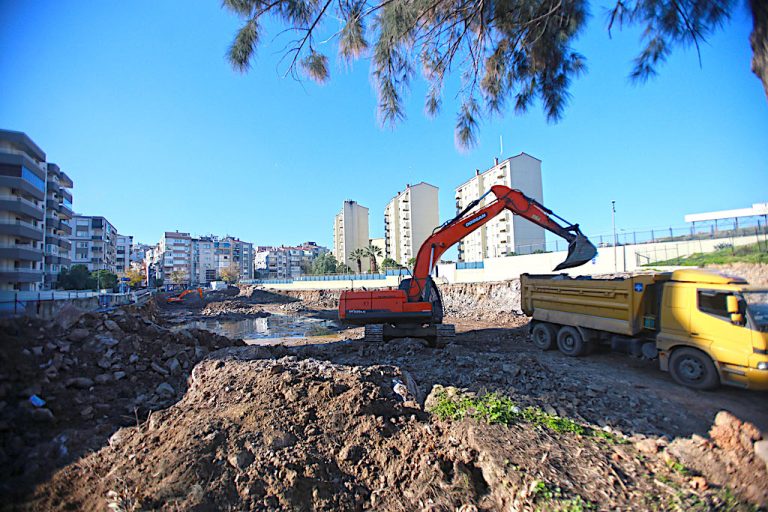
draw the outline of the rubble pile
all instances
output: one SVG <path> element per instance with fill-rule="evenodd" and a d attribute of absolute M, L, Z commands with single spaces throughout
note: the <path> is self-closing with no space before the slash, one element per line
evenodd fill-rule
<path fill-rule="evenodd" d="M 751 285 L 760 286 L 768 286 L 768 264 L 740 263 L 733 263 L 731 264 L 713 264 L 705 266 L 708 269 L 723 273 L 727 275 L 739 276 L 747 280 Z"/>
<path fill-rule="evenodd" d="M 445 313 L 449 317 L 505 323 L 509 322 L 512 318 L 522 315 L 520 300 L 520 282 L 518 278 L 511 281 L 483 283 L 458 283 L 439 286 Z"/>
<path fill-rule="evenodd" d="M 200 312 L 200 315 L 204 317 L 213 317 L 221 319 L 233 319 L 245 317 L 255 318 L 271 316 L 269 312 L 263 310 L 259 305 L 235 299 L 212 302 L 207 303 Z"/>
<path fill-rule="evenodd" d="M 143 421 L 149 412 L 164 408 L 179 399 L 187 389 L 186 379 L 193 366 L 213 350 L 244 343 L 197 329 L 170 330 L 158 324 L 155 308 L 149 307 L 140 311 L 119 309 L 106 313 L 85 313 L 68 310 L 53 322 L 46 323 L 28 319 L 6 320 L 0 328 L 2 339 L 0 346 L 0 475 L 0 496 L 13 492 L 85 452 L 99 447 L 118 427 Z"/>
<path fill-rule="evenodd" d="M 60 471 L 27 502 L 28 509 L 147 510 L 465 510 L 551 510 L 671 508 L 691 501 L 714 508 L 719 502 L 716 493 L 690 490 L 686 479 L 662 465 L 649 466 L 638 460 L 633 445 L 619 445 L 603 439 L 524 424 L 491 425 L 475 421 L 439 421 L 422 409 L 421 391 L 407 372 L 389 365 L 350 366 L 288 356 L 274 361 L 265 347 L 228 348 L 199 363 L 191 373 L 189 391 L 179 402 L 141 424 L 120 429 L 111 437 L 109 445 Z M 652 477 L 653 471 L 686 490 L 671 498 Z"/>

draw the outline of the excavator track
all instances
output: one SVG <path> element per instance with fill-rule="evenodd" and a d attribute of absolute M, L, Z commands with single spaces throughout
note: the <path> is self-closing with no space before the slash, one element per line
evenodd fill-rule
<path fill-rule="evenodd" d="M 384 340 L 384 328 L 383 324 L 366 324 L 364 331 L 364 341 L 369 342 L 375 342 L 382 343 Z"/>
<path fill-rule="evenodd" d="M 434 341 L 433 346 L 437 348 L 443 348 L 448 344 L 453 342 L 455 338 L 455 326 L 450 324 L 439 324 L 435 326 L 436 331 L 436 335 Z"/>

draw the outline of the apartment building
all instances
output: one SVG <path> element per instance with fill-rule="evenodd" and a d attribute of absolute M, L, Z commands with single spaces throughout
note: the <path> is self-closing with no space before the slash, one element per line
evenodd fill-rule
<path fill-rule="evenodd" d="M 459 262 L 474 262 L 489 258 L 506 256 L 516 254 L 529 254 L 537 250 L 545 250 L 545 230 L 523 218 L 506 211 L 501 214 L 459 242 L 458 257 Z M 500 162 L 496 159 L 493 166 L 484 172 L 477 170 L 472 178 L 456 188 L 456 208 L 458 213 L 464 209 L 469 203 L 478 198 L 494 185 L 503 185 L 520 190 L 528 196 L 543 203 L 543 195 L 541 171 L 541 161 L 525 153 L 515 156 Z M 495 199 L 491 193 L 479 206 L 487 205 Z"/>
<path fill-rule="evenodd" d="M 203 236 L 192 239 L 192 284 L 207 284 L 218 279 L 218 268 L 216 262 L 214 244 L 218 238 L 212 236 Z"/>
<path fill-rule="evenodd" d="M 69 189 L 73 188 L 73 181 L 54 163 L 47 163 L 46 202 L 45 232 L 44 251 L 44 272 L 43 289 L 55 289 L 61 269 L 71 266 L 71 243 L 69 239 L 72 233 L 71 221 L 74 215 L 72 203 L 72 195 Z"/>
<path fill-rule="evenodd" d="M 255 249 L 254 260 L 254 266 L 257 277 L 282 279 L 298 277 L 310 269 L 314 259 L 323 254 L 329 252 L 327 248 L 318 245 L 314 242 L 306 242 L 299 246 L 282 246 L 278 247 L 266 246 L 259 246 Z"/>
<path fill-rule="evenodd" d="M 159 278 L 163 279 L 164 284 L 190 285 L 192 276 L 192 238 L 189 233 L 185 233 L 177 231 L 171 232 L 165 232 L 157 247 L 157 253 L 155 257 L 158 261 L 156 271 Z"/>
<path fill-rule="evenodd" d="M 131 266 L 131 261 L 133 242 L 133 237 L 129 235 L 120 235 L 118 234 L 116 238 L 116 273 L 123 275 Z"/>
<path fill-rule="evenodd" d="M 46 154 L 25 133 L 0 129 L 0 290 L 16 290 L 25 291 L 46 289 L 54 285 L 61 267 L 69 264 L 69 243 L 65 238 L 70 229 L 69 220 L 72 215 L 71 205 L 72 197 L 69 191 L 73 186 L 71 179 L 55 164 L 46 162 Z"/>
<path fill-rule="evenodd" d="M 214 254 L 216 265 L 220 274 L 221 270 L 233 266 L 238 267 L 240 274 L 240 279 L 253 279 L 253 260 L 254 252 L 252 243 L 246 242 L 234 237 L 227 236 L 214 242 Z"/>
<path fill-rule="evenodd" d="M 390 201 L 385 208 L 384 220 L 385 230 L 384 244 L 385 256 L 394 260 L 402 265 L 406 265 L 411 258 L 415 258 L 419 249 L 422 244 L 439 224 L 438 188 L 425 182 L 413 185 L 409 184 Z"/>
<path fill-rule="evenodd" d="M 106 270 L 113 273 L 117 273 L 117 242 L 118 234 L 116 228 L 105 218 L 101 216 L 89 216 L 75 215 L 72 219 L 73 231 L 69 238 L 71 245 L 71 265 L 85 265 L 89 271 Z"/>
<path fill-rule="evenodd" d="M 357 249 L 366 247 L 369 242 L 369 210 L 355 201 L 345 200 L 340 212 L 334 218 L 334 243 L 333 254 L 338 261 L 352 268 L 356 267 L 356 261 L 349 255 Z M 364 266 L 369 265 L 366 258 Z"/>

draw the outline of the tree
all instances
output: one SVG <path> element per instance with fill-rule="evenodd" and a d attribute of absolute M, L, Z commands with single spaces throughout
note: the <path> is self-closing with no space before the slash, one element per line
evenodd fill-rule
<path fill-rule="evenodd" d="M 235 264 L 230 264 L 228 267 L 221 269 L 219 273 L 222 280 L 229 284 L 234 284 L 239 280 L 240 276 L 240 271 L 239 267 Z"/>
<path fill-rule="evenodd" d="M 179 270 L 175 270 L 169 273 L 169 277 L 170 281 L 175 284 L 185 284 L 188 280 L 186 271 Z"/>
<path fill-rule="evenodd" d="M 70 269 L 63 269 L 58 276 L 57 285 L 58 289 L 73 290 L 79 290 L 94 289 L 96 284 L 86 266 L 81 264 L 71 265 Z"/>
<path fill-rule="evenodd" d="M 362 248 L 358 248 L 350 253 L 350 258 L 354 259 L 356 262 L 358 270 L 358 273 L 362 273 L 362 261 L 367 255 L 366 250 Z"/>
<path fill-rule="evenodd" d="M 394 269 L 402 267 L 393 259 L 388 257 L 383 260 L 381 264 L 382 268 L 387 269 Z"/>
<path fill-rule="evenodd" d="M 415 265 L 416 261 L 416 259 L 417 258 L 413 257 L 407 260 L 407 267 L 413 269 Z"/>
<path fill-rule="evenodd" d="M 92 285 L 98 289 L 113 289 L 117 286 L 118 278 L 116 274 L 104 269 L 97 270 L 91 273 Z"/>
<path fill-rule="evenodd" d="M 319 0 L 224 0 L 224 6 L 244 20 L 231 45 L 227 56 L 234 69 L 247 72 L 262 41 L 264 18 L 272 17 L 296 38 L 287 42 L 283 60 L 288 66 L 286 73 L 297 78 L 301 74 L 322 84 L 330 78 L 327 55 L 320 52 L 320 46 L 335 37 L 340 58 L 348 62 L 369 55 L 372 78 L 377 90 L 379 119 L 383 125 L 393 125 L 405 118 L 404 100 L 419 67 L 428 86 L 424 109 L 431 117 L 440 110 L 444 85 L 450 72 L 456 70 L 462 79 L 457 95 L 462 99 L 455 126 L 455 140 L 460 149 L 475 145 L 477 125 L 483 116 L 502 115 L 509 106 L 520 115 L 539 99 L 549 121 L 559 121 L 568 100 L 571 81 L 585 71 L 585 58 L 571 47 L 587 22 L 590 3 L 586 0 L 497 0 L 493 2 L 482 0 Z M 631 80 L 642 82 L 653 76 L 676 46 L 692 45 L 696 47 L 727 21 L 737 4 L 729 0 L 617 0 L 606 16 L 606 29 L 635 25 L 643 27 L 642 46 L 630 73 Z M 768 8 L 764 0 L 749 0 L 755 27 L 751 39 L 754 54 L 753 67 L 768 93 Z M 341 29 L 326 36 L 338 19 Z"/>
<path fill-rule="evenodd" d="M 332 253 L 324 253 L 315 258 L 312 264 L 312 268 L 311 270 L 312 274 L 320 275 L 325 274 L 332 274 L 337 272 L 338 262 Z"/>
<path fill-rule="evenodd" d="M 371 273 L 377 272 L 377 258 L 382 257 L 382 252 L 381 248 L 373 245 L 369 245 L 363 249 L 366 255 L 369 259 L 370 265 L 370 269 Z"/>
<path fill-rule="evenodd" d="M 347 265 L 343 263 L 340 263 L 337 268 L 337 273 L 342 274 L 349 274 L 353 273 L 353 269 L 351 268 Z"/>
<path fill-rule="evenodd" d="M 145 281 L 145 277 L 144 273 L 139 270 L 135 268 L 130 268 L 126 270 L 125 275 L 129 280 L 129 285 L 135 288 L 143 285 Z"/>

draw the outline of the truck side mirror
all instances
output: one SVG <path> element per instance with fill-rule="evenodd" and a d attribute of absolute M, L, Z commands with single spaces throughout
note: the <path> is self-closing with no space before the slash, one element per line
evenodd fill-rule
<path fill-rule="evenodd" d="M 742 314 L 738 313 L 732 313 L 730 314 L 731 322 L 735 325 L 744 325 L 744 317 Z"/>
<path fill-rule="evenodd" d="M 728 295 L 726 298 L 726 308 L 728 313 L 731 314 L 739 313 L 739 309 L 738 298 L 734 295 Z"/>

